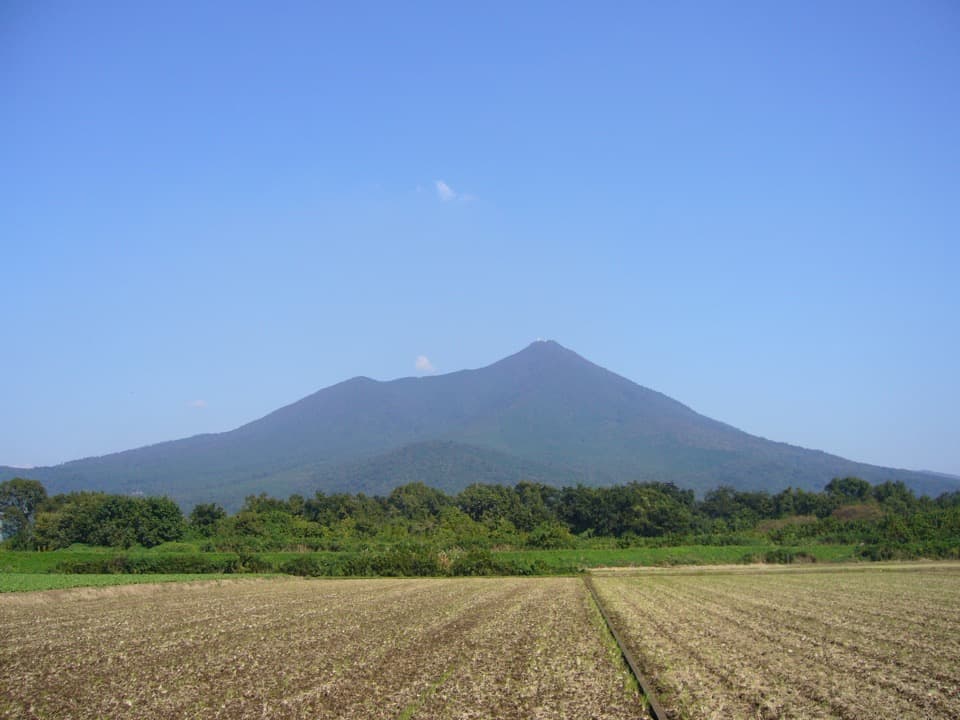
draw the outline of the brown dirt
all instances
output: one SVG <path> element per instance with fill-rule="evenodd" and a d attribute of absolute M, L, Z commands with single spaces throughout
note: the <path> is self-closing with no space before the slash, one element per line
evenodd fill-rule
<path fill-rule="evenodd" d="M 70 590 L 0 597 L 0 718 L 431 718 L 436 717 L 641 718 L 639 699 L 627 688 L 625 670 L 606 644 L 581 581 L 568 578 L 533 579 L 385 580 L 316 580 L 288 579 Z"/>
<path fill-rule="evenodd" d="M 656 679 L 662 700 L 677 718 L 960 718 L 960 568 L 953 566 L 922 566 L 901 570 L 890 567 L 852 571 L 785 572 L 647 573 L 626 577 L 596 577 L 596 589 L 648 674 Z"/>

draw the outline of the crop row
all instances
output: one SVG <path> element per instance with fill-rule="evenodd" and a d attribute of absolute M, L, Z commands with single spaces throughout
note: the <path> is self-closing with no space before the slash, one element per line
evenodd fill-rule
<path fill-rule="evenodd" d="M 598 593 L 645 672 L 655 678 L 659 697 L 673 716 L 696 718 L 873 718 L 878 716 L 912 718 L 958 718 L 960 711 L 960 570 L 901 571 L 878 569 L 871 572 L 647 574 L 596 578 Z"/>

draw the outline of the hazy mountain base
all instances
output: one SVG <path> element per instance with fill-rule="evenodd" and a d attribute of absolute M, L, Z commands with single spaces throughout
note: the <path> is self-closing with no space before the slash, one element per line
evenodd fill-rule
<path fill-rule="evenodd" d="M 86 489 L 121 493 L 170 496 L 187 510 L 199 503 L 218 502 L 231 511 L 238 509 L 246 496 L 263 492 L 284 497 L 295 493 L 310 495 L 317 491 L 385 494 L 397 486 L 419 481 L 453 494 L 473 483 L 513 485 L 524 480 L 559 486 L 581 483 L 590 486 L 619 485 L 621 476 L 631 481 L 673 482 L 680 487 L 697 491 L 698 496 L 722 483 L 742 490 L 765 490 L 773 492 L 791 487 L 817 491 L 833 478 L 852 474 L 875 483 L 899 479 L 919 494 L 933 496 L 960 489 L 960 483 L 947 476 L 881 468 L 845 460 L 823 453 L 786 446 L 780 457 L 764 461 L 748 455 L 718 451 L 688 450 L 682 463 L 651 465 L 644 471 L 624 469 L 623 473 L 590 471 L 538 462 L 481 447 L 446 441 L 411 444 L 379 455 L 339 465 L 314 464 L 263 470 L 250 475 L 240 470 L 228 480 L 211 470 L 191 475 L 191 483 L 181 483 L 155 471 L 131 469 L 93 459 L 79 468 L 72 463 L 48 468 L 20 469 L 0 466 L 0 481 L 24 475 L 40 480 L 55 493 Z M 793 455 L 792 463 L 784 460 Z"/>

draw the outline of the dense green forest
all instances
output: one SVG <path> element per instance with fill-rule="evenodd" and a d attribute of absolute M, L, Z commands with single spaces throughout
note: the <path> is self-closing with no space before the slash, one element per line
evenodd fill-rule
<path fill-rule="evenodd" d="M 84 492 L 48 496 L 41 483 L 18 478 L 0 484 L 0 514 L 6 549 L 53 550 L 83 545 L 130 549 L 159 547 L 182 553 L 237 553 L 248 559 L 267 551 L 300 551 L 302 571 L 319 570 L 309 551 L 356 553 L 390 553 L 395 563 L 398 551 L 406 560 L 429 558 L 430 567 L 413 567 L 411 574 L 428 574 L 450 560 L 477 562 L 491 550 L 507 550 L 702 545 L 747 545 L 796 546 L 814 543 L 857 545 L 862 558 L 960 557 L 960 493 L 918 497 L 901 481 L 872 485 L 856 477 L 834 478 L 822 492 L 787 489 L 775 494 L 718 487 L 698 500 L 692 491 L 661 483 L 637 483 L 608 487 L 554 487 L 528 481 L 509 486 L 474 484 L 453 496 L 418 482 L 398 487 L 386 496 L 317 493 L 309 499 L 295 494 L 284 500 L 263 495 L 249 496 L 240 510 L 231 516 L 217 504 L 197 504 L 186 517 L 171 499 Z M 792 560 L 774 551 L 769 559 Z"/>

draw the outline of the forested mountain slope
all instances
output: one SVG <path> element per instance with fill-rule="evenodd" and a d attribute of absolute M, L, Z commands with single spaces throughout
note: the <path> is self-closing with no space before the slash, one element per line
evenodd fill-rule
<path fill-rule="evenodd" d="M 701 491 L 726 483 L 740 489 L 822 488 L 833 476 L 856 475 L 872 482 L 901 479 L 919 493 L 934 494 L 959 487 L 960 483 L 948 476 L 873 466 L 753 436 L 697 413 L 681 403 L 602 368 L 554 342 L 537 341 L 520 352 L 481 369 L 381 382 L 359 376 L 324 389 L 232 431 L 191 437 L 50 467 L 28 469 L 0 468 L 0 480 L 19 475 L 43 481 L 52 492 L 86 489 L 168 495 L 185 505 L 215 501 L 234 509 L 247 494 L 264 492 L 281 497 L 297 491 L 311 496 L 316 490 L 381 493 L 416 479 L 454 493 L 472 482 L 514 483 L 525 478 L 553 484 L 604 484 L 643 480 L 667 481 Z"/>

